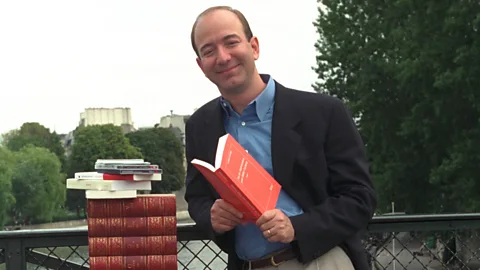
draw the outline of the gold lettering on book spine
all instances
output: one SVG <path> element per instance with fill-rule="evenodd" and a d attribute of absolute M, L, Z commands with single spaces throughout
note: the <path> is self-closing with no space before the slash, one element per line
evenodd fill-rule
<path fill-rule="evenodd" d="M 164 227 L 165 235 L 169 235 L 176 234 L 177 229 L 176 227 L 177 223 L 176 216 L 168 216 L 164 217 Z"/>
<path fill-rule="evenodd" d="M 92 235 L 101 236 L 108 236 L 110 235 L 109 230 L 109 228 L 107 224 L 106 219 L 102 218 L 89 218 L 88 220 L 92 222 L 92 224 L 89 224 L 88 230 L 92 232 Z"/>
<path fill-rule="evenodd" d="M 164 266 L 163 259 L 162 261 L 163 255 L 151 255 L 147 257 L 147 265 L 152 269 L 160 269 L 162 265 L 163 266 Z"/>
<path fill-rule="evenodd" d="M 165 247 L 164 248 L 164 254 L 169 255 L 173 255 L 177 254 L 177 240 L 176 236 L 171 235 L 169 236 L 164 236 L 164 239 L 163 239 Z"/>
<path fill-rule="evenodd" d="M 146 232 L 146 226 L 147 226 L 145 217 L 128 217 L 130 218 L 125 218 L 125 236 L 137 236 Z"/>
<path fill-rule="evenodd" d="M 124 200 L 105 200 L 105 202 L 107 205 L 108 209 L 108 213 L 107 217 L 120 217 L 124 216 L 123 211 L 123 205 L 122 201 Z"/>
<path fill-rule="evenodd" d="M 126 258 L 127 264 L 126 262 L 127 269 L 146 269 L 144 268 L 146 265 L 146 256 L 127 256 Z"/>
<path fill-rule="evenodd" d="M 110 263 L 110 268 L 106 268 L 109 269 L 122 269 L 124 264 L 123 257 L 121 256 L 110 256 L 106 258 L 108 258 Z"/>
<path fill-rule="evenodd" d="M 163 236 L 149 236 L 148 239 L 149 254 L 152 255 L 161 255 L 163 254 L 165 249 L 164 246 L 164 241 Z"/>
<path fill-rule="evenodd" d="M 167 196 L 163 196 L 162 200 L 164 201 L 164 210 L 163 215 L 167 216 L 176 215 L 176 196 L 172 195 L 165 195 Z"/>
<path fill-rule="evenodd" d="M 105 237 L 96 237 L 94 238 L 89 238 L 89 244 L 90 256 L 106 256 L 108 253 L 108 245 L 107 238 Z"/>
<path fill-rule="evenodd" d="M 109 255 L 125 256 L 123 238 L 121 237 L 109 237 L 108 240 L 109 249 L 108 254 Z"/>
<path fill-rule="evenodd" d="M 109 219 L 110 223 L 108 236 L 123 235 L 122 220 L 123 219 L 119 217 L 117 218 L 111 218 Z"/>
<path fill-rule="evenodd" d="M 163 211 L 163 207 L 162 209 L 159 203 L 158 197 L 147 197 L 145 198 L 144 198 L 146 202 L 146 215 L 149 216 L 160 216 Z"/>
<path fill-rule="evenodd" d="M 148 217 L 147 220 L 147 234 L 150 235 L 163 235 L 164 233 L 163 221 L 163 217 Z"/>
<path fill-rule="evenodd" d="M 139 208 L 140 209 L 137 209 L 141 215 L 138 216 L 148 216 L 148 208 L 149 206 L 147 201 L 145 197 L 140 197 L 136 199 L 137 204 Z"/>

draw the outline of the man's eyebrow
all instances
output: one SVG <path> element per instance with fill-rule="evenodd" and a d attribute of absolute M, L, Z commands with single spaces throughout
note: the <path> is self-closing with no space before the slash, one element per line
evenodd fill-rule
<path fill-rule="evenodd" d="M 221 39 L 224 41 L 234 38 L 241 38 L 236 34 L 230 34 L 225 36 Z M 205 44 L 201 47 L 199 51 L 201 51 L 208 47 L 213 46 L 213 43 L 209 43 Z"/>
<path fill-rule="evenodd" d="M 235 34 L 229 34 L 231 35 L 226 35 L 223 39 L 224 41 L 227 40 L 234 38 L 239 38 L 239 36 Z"/>

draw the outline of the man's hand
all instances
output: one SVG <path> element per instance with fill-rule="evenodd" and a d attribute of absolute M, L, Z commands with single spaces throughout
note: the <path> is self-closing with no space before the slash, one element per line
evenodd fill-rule
<path fill-rule="evenodd" d="M 295 232 L 290 220 L 281 210 L 277 209 L 273 209 L 266 212 L 257 220 L 256 224 L 260 229 L 263 233 L 264 237 L 271 242 L 277 242 L 288 243 L 292 242 L 295 238 Z"/>
<path fill-rule="evenodd" d="M 211 211 L 210 209 L 212 227 L 215 232 L 220 233 L 226 232 L 231 230 L 237 225 L 242 223 L 242 217 L 243 217 L 242 213 L 237 210 L 231 205 L 221 199 L 217 199 L 212 206 Z"/>

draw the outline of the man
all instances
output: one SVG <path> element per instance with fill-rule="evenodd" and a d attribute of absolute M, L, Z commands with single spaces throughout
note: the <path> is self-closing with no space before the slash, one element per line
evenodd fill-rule
<path fill-rule="evenodd" d="M 240 12 L 229 7 L 220 6 L 207 9 L 199 15 L 192 29 L 191 39 L 197 58 L 197 63 L 207 78 L 218 87 L 221 96 L 205 104 L 192 115 L 186 125 L 186 154 L 188 166 L 187 170 L 185 199 L 188 203 L 190 216 L 228 256 L 228 269 L 350 269 L 369 270 L 364 249 L 360 241 L 360 232 L 365 228 L 372 216 L 376 205 L 376 197 L 369 177 L 367 160 L 361 138 L 346 108 L 339 100 L 329 96 L 286 88 L 268 75 L 258 73 L 254 63 L 259 57 L 259 41 L 253 34 L 246 19 Z M 255 224 L 242 222 L 240 213 L 230 205 L 221 199 L 209 183 L 190 163 L 194 157 L 214 164 L 215 155 L 218 138 L 229 132 L 283 187 L 275 210 L 266 211 Z"/>

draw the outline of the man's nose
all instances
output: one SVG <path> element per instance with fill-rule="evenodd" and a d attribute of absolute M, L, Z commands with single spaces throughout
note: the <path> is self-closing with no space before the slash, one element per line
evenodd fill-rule
<path fill-rule="evenodd" d="M 217 50 L 217 64 L 223 65 L 224 64 L 228 63 L 229 60 L 230 62 L 231 57 L 230 53 L 224 48 L 222 47 Z"/>

